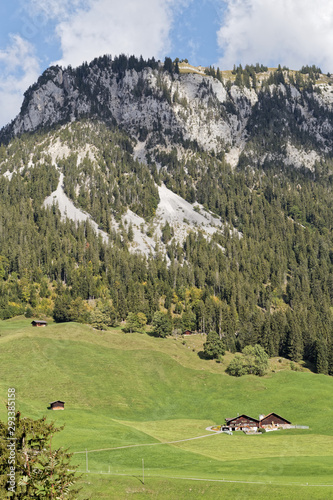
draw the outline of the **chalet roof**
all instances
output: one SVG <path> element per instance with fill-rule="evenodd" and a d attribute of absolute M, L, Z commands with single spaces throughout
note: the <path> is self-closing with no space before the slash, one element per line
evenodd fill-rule
<path fill-rule="evenodd" d="M 286 423 L 291 424 L 291 422 L 286 419 L 283 417 L 282 417 L 276 413 L 274 412 L 272 412 L 260 419 L 261 422 L 267 418 L 273 415 L 285 421 Z"/>
<path fill-rule="evenodd" d="M 58 400 L 48 403 L 51 405 L 57 403 L 61 403 L 65 404 L 65 402 L 60 400 Z"/>
<path fill-rule="evenodd" d="M 33 323 L 47 324 L 47 321 L 41 320 L 34 320 L 30 323 L 34 324 Z"/>
<path fill-rule="evenodd" d="M 225 419 L 227 423 L 229 423 L 233 421 L 243 417 L 249 420 L 259 423 L 259 420 L 244 414 L 242 414 L 236 417 L 231 418 L 227 418 Z"/>

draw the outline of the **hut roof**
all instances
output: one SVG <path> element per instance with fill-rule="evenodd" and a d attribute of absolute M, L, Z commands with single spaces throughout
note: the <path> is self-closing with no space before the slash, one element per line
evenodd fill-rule
<path fill-rule="evenodd" d="M 244 418 L 248 419 L 252 421 L 258 422 L 259 424 L 259 420 L 244 414 L 242 414 L 236 417 L 231 418 L 227 418 L 225 419 L 227 423 L 229 423 L 233 421 L 243 417 Z"/>
<path fill-rule="evenodd" d="M 272 412 L 260 419 L 260 421 L 262 421 L 269 417 L 274 415 L 275 416 L 281 419 L 282 421 L 283 419 L 286 423 L 291 424 L 291 422 L 286 419 L 283 417 L 282 417 L 276 413 L 274 412 Z"/>

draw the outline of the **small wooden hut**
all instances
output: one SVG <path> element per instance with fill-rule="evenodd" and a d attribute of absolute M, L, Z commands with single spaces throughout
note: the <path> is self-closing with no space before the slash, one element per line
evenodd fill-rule
<path fill-rule="evenodd" d="M 31 323 L 32 326 L 37 327 L 43 327 L 47 326 L 47 322 L 42 320 L 33 320 Z"/>
<path fill-rule="evenodd" d="M 63 401 L 58 400 L 50 403 L 48 404 L 50 405 L 49 409 L 54 410 L 64 410 L 64 406 L 65 402 Z"/>

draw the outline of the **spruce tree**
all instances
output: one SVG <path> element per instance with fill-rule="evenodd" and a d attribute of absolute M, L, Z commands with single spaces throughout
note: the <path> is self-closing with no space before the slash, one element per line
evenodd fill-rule
<path fill-rule="evenodd" d="M 315 343 L 315 364 L 316 372 L 319 373 L 327 374 L 328 372 L 329 367 L 328 358 L 327 346 L 323 340 L 321 339 L 317 339 Z"/>

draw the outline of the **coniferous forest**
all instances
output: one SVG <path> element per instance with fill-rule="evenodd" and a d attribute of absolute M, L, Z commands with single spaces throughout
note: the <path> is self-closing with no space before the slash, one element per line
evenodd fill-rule
<path fill-rule="evenodd" d="M 240 166 L 235 172 L 221 159 L 197 150 L 186 167 L 172 154 L 164 158 L 165 168 L 158 173 L 155 165 L 142 166 L 130 156 L 131 141 L 124 133 L 98 124 L 100 140 L 105 135 L 109 137 L 101 154 L 99 167 L 95 174 L 87 157 L 78 170 L 72 156 L 58 163 L 65 175 L 65 189 L 79 206 L 91 213 L 110 236 L 110 244 L 97 236 L 90 224 L 63 220 L 57 207 L 43 209 L 42 202 L 57 186 L 59 173 L 48 158 L 38 161 L 39 152 L 36 147 L 34 167 L 14 172 L 11 178 L 0 176 L 0 202 L 1 224 L 0 238 L 1 318 L 5 319 L 18 314 L 54 316 L 57 321 L 81 321 L 114 325 L 126 319 L 129 313 L 143 313 L 150 324 L 156 312 L 161 311 L 168 316 L 174 330 L 192 329 L 201 332 L 217 331 L 224 341 L 226 348 L 236 353 L 248 345 L 260 344 L 270 356 L 284 356 L 294 361 L 305 359 L 313 364 L 317 372 L 333 374 L 332 341 L 333 257 L 332 234 L 333 215 L 332 176 L 325 164 L 317 165 L 315 172 L 293 170 L 267 164 L 257 172 Z M 166 237 L 167 256 L 158 250 L 148 257 L 129 251 L 130 230 L 124 226 L 120 234 L 107 225 L 111 215 L 119 216 L 127 205 L 135 212 L 149 220 L 158 203 L 158 194 L 151 183 L 150 169 L 157 183 L 164 183 L 190 201 L 196 200 L 221 218 L 227 227 L 234 228 L 215 235 L 210 243 L 198 232 L 191 232 L 182 245 Z M 21 137 L 1 148 L 2 162 L 7 154 L 14 166 L 23 163 L 33 142 L 40 142 L 41 136 Z M 73 190 L 79 175 L 82 187 L 90 184 L 83 177 L 88 175 L 91 186 L 75 194 Z M 67 140 L 79 140 L 85 129 L 78 127 Z"/>
<path fill-rule="evenodd" d="M 316 372 L 333 375 L 333 182 L 331 159 L 317 161 L 313 169 L 293 168 L 272 158 L 253 168 L 244 152 L 234 170 L 227 162 L 224 154 L 205 151 L 194 142 L 180 140 L 187 155 L 179 155 L 176 147 L 161 149 L 152 144 L 146 163 L 140 162 L 132 155 L 137 141 L 111 121 L 106 124 L 90 118 L 70 124 L 16 137 L 0 148 L 0 319 L 6 319 L 21 314 L 31 317 L 53 317 L 57 321 L 76 321 L 90 323 L 97 328 L 116 325 L 125 320 L 153 324 L 158 333 L 158 321 L 164 324 L 164 331 L 180 333 L 186 329 L 205 333 L 216 332 L 228 351 L 242 351 L 246 346 L 260 344 L 270 357 L 283 356 L 293 361 L 305 360 Z M 189 232 L 182 244 L 173 237 L 173 228 L 167 225 L 162 229 L 162 240 L 156 240 L 155 251 L 147 255 L 130 251 L 133 234 L 131 226 L 124 224 L 121 217 L 129 209 L 149 223 L 154 216 L 159 202 L 158 186 L 163 184 L 190 203 L 198 203 L 221 220 L 224 228 L 207 240 L 198 228 Z M 60 173 L 64 174 L 64 191 L 77 207 L 90 214 L 99 227 L 109 235 L 108 241 L 96 233 L 89 222 L 79 222 L 63 218 L 57 206 L 43 207 L 43 200 L 57 189 Z M 72 151 L 55 163 L 46 151 L 55 137 Z M 263 127 L 264 132 L 252 140 L 252 145 L 272 141 L 272 130 Z M 78 162 L 78 151 L 88 143 L 94 147 L 94 160 L 87 154 Z M 253 127 L 258 126 L 266 113 L 258 108 Z M 116 230 L 112 221 L 118 221 L 120 230 Z"/>

